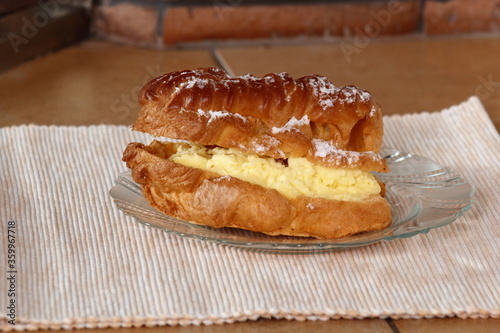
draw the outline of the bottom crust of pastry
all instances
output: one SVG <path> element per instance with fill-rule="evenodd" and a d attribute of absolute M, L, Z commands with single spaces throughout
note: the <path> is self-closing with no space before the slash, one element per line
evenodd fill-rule
<path fill-rule="evenodd" d="M 298 196 L 292 199 L 287 199 L 276 190 L 266 188 L 229 176 L 224 176 L 208 171 L 185 166 L 168 160 L 168 157 L 177 151 L 178 143 L 162 143 L 155 141 L 148 146 L 140 143 L 130 143 L 124 152 L 123 159 L 132 171 L 132 177 L 142 188 L 144 196 L 153 207 L 170 216 L 193 223 L 217 228 L 226 227 L 239 228 L 271 235 L 280 235 L 310 237 L 322 239 L 334 239 L 350 236 L 358 233 L 383 229 L 390 226 L 392 220 L 389 203 L 380 195 L 371 195 L 360 201 L 344 201 L 302 196 Z"/>

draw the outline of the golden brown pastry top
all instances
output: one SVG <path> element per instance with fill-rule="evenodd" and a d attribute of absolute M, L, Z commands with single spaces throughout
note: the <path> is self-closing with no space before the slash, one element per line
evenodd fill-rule
<path fill-rule="evenodd" d="M 352 86 L 337 88 L 326 77 L 315 75 L 304 76 L 295 80 L 287 73 L 269 74 L 259 79 L 249 74 L 232 78 L 219 68 L 212 67 L 169 73 L 152 80 L 144 86 L 138 97 L 143 109 L 132 129 L 156 136 L 185 140 L 205 145 L 214 145 L 241 150 L 275 158 L 307 157 L 311 162 L 333 167 L 350 167 L 381 172 L 388 171 L 385 161 L 377 155 L 382 145 L 383 128 L 381 111 L 368 92 Z"/>

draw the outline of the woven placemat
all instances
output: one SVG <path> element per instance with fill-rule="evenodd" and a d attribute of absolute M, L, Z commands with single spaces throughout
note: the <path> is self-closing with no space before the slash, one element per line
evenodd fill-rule
<path fill-rule="evenodd" d="M 455 169 L 476 187 L 475 205 L 454 223 L 414 237 L 384 242 L 343 252 L 290 255 L 258 253 L 176 236 L 140 224 L 117 210 L 108 194 L 118 173 L 126 170 L 120 155 L 129 141 L 150 139 L 123 126 L 60 127 L 52 126 L 21 126 L 0 128 L 0 327 L 4 330 L 151 326 L 226 323 L 263 318 L 310 319 L 354 318 L 491 317 L 500 318 L 500 215 L 498 211 L 500 198 L 500 138 L 478 99 L 472 96 L 468 101 L 440 112 L 385 117 L 386 145 L 425 156 Z M 8 266 L 9 245 L 15 256 L 14 266 Z"/>

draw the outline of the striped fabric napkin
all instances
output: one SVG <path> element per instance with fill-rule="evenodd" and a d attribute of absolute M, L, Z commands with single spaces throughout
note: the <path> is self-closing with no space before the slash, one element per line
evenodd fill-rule
<path fill-rule="evenodd" d="M 108 193 L 117 175 L 126 169 L 121 159 L 121 153 L 129 141 L 150 141 L 146 137 L 123 126 L 60 127 L 50 126 L 23 126 L 0 128 L 0 329 L 5 330 L 151 326 L 226 323 L 263 318 L 282 318 L 300 320 L 379 317 L 410 318 L 456 316 L 463 317 L 500 317 L 500 218 L 498 203 L 500 199 L 500 138 L 478 99 L 472 96 L 468 101 L 440 112 L 385 117 L 386 145 L 428 157 L 457 171 L 476 187 L 475 205 L 454 223 L 410 238 L 393 240 L 342 252 L 285 255 L 253 252 L 176 236 L 143 225 L 116 209 Z"/>

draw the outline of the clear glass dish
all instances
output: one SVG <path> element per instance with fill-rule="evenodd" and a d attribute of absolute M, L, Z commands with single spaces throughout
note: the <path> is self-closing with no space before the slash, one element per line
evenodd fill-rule
<path fill-rule="evenodd" d="M 376 173 L 377 177 L 386 184 L 386 198 L 390 204 L 393 221 L 391 226 L 381 231 L 368 232 L 344 238 L 331 240 L 320 240 L 312 238 L 281 236 L 269 236 L 264 234 L 231 228 L 214 228 L 196 225 L 164 214 L 151 207 L 142 194 L 140 186 L 134 182 L 129 172 L 121 173 L 116 180 L 115 186 L 110 190 L 110 194 L 118 208 L 126 214 L 134 217 L 141 223 L 181 236 L 250 250 L 285 253 L 301 253 L 344 250 L 399 238 L 404 238 L 427 232 L 434 228 L 442 227 L 454 221 L 472 206 L 474 189 L 460 174 L 425 157 L 402 152 L 391 148 L 384 148 L 381 153 L 387 161 L 391 170 L 388 174 Z"/>

